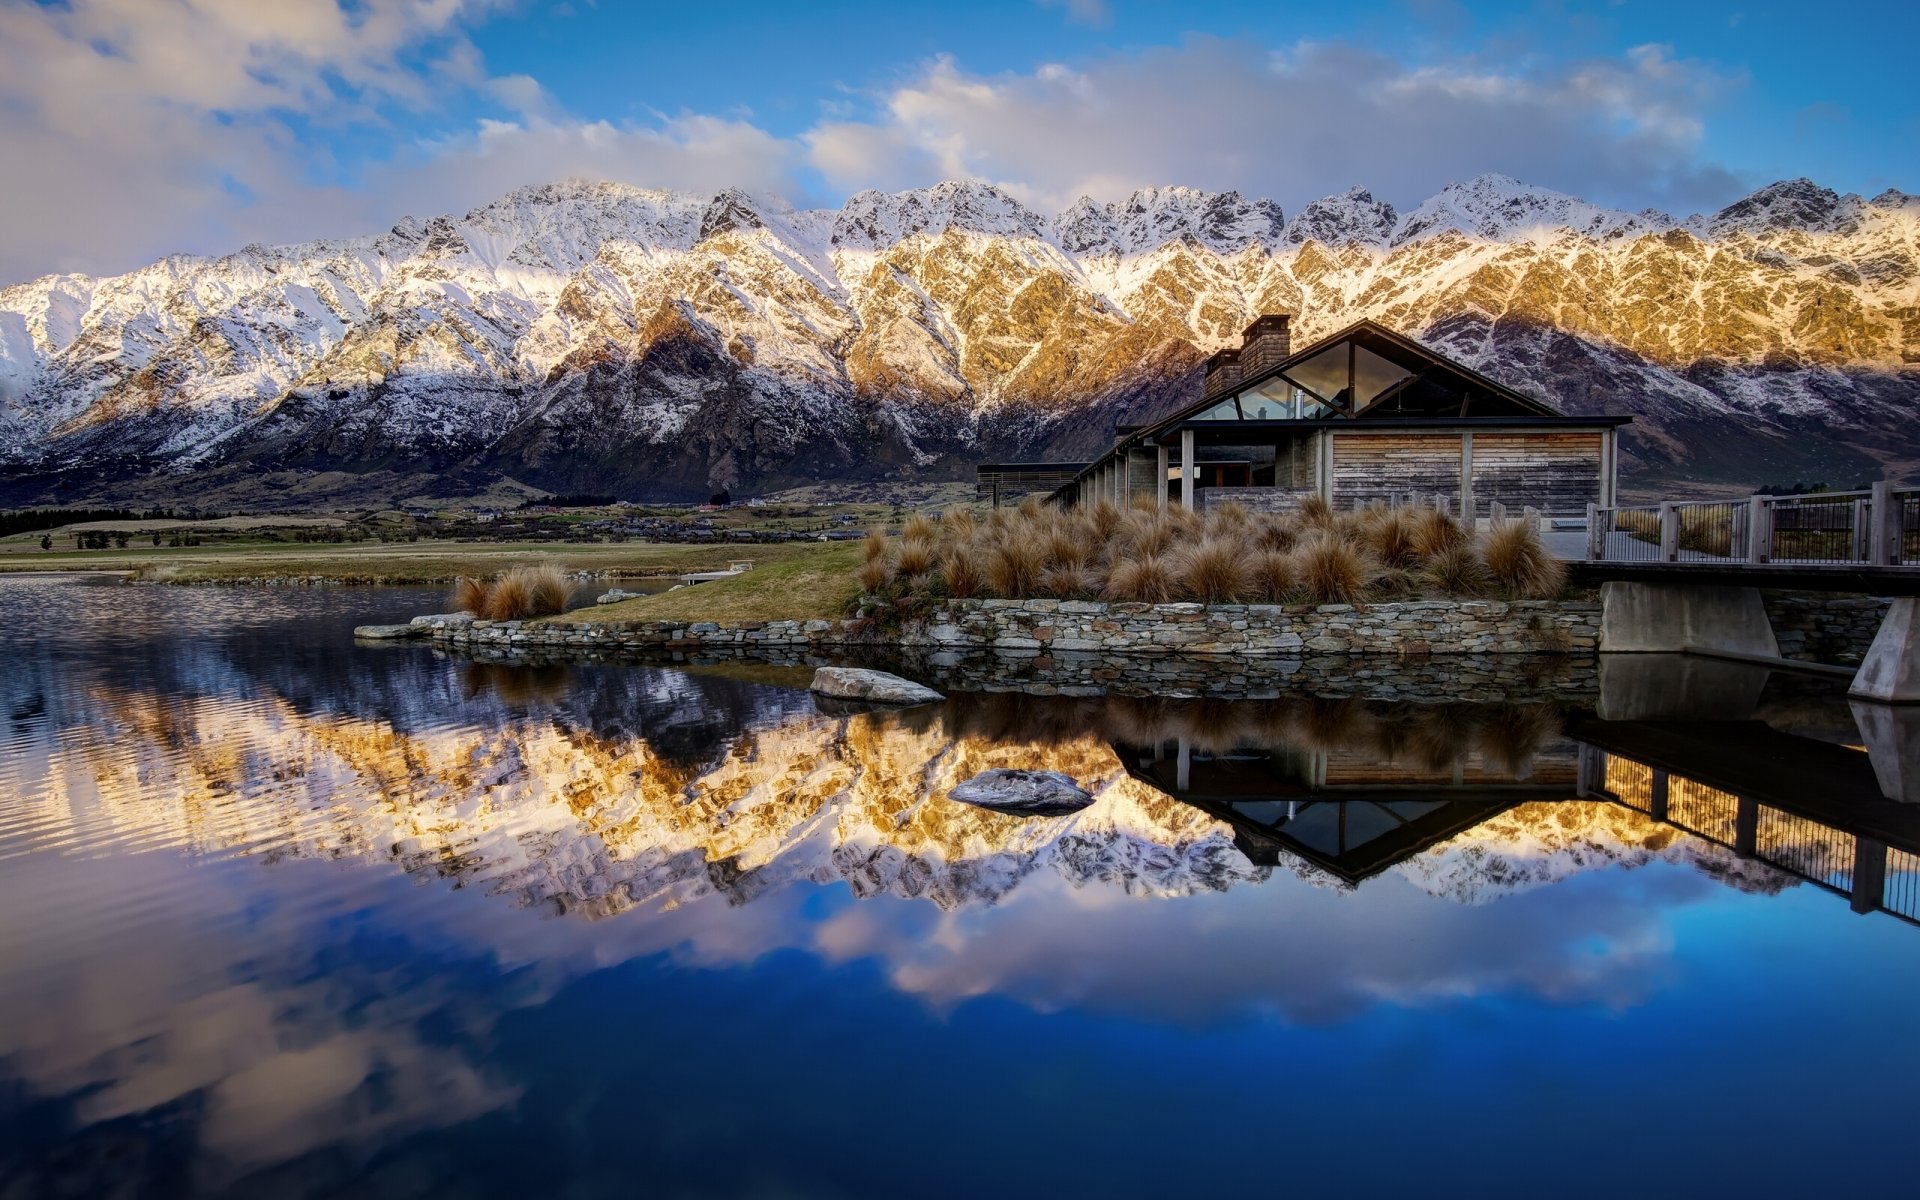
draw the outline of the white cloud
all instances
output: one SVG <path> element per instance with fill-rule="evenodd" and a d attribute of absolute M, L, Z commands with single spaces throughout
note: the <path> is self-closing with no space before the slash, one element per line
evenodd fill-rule
<path fill-rule="evenodd" d="M 836 105 L 798 137 L 775 136 L 747 115 L 667 114 L 617 123 L 570 114 L 531 76 L 491 73 L 464 30 L 505 0 L 369 0 L 346 11 L 333 0 L 74 0 L 69 8 L 0 0 L 0 159 L 11 167 L 0 197 L 0 282 L 54 270 L 121 271 L 169 251 L 217 253 L 240 245 L 372 232 L 403 215 L 466 210 L 519 185 L 576 176 L 706 191 L 730 185 L 793 195 L 802 171 L 834 193 L 973 177 L 1000 183 L 1039 209 L 1058 209 L 1082 193 L 1113 199 L 1137 187 L 1175 182 L 1273 196 L 1289 207 L 1360 182 L 1398 203 L 1417 201 L 1448 181 L 1494 170 L 1608 203 L 1717 204 L 1736 189 L 1726 173 L 1699 164 L 1704 115 L 1731 81 L 1660 46 L 1639 46 L 1623 57 L 1525 71 L 1468 62 L 1415 66 L 1347 44 L 1302 42 L 1275 52 L 1250 41 L 1195 38 L 1181 45 L 985 77 L 938 57 L 889 87 Z M 345 163 L 327 157 L 334 143 L 379 148 Z"/>
<path fill-rule="evenodd" d="M 1048 64 L 1028 73 L 978 77 L 942 57 L 878 97 L 868 118 L 825 121 L 806 135 L 810 163 L 838 187 L 900 186 L 938 176 L 968 176 L 1001 182 L 1040 208 L 1063 206 L 1082 192 L 1107 199 L 1138 186 L 1177 182 L 1274 196 L 1294 205 L 1360 182 L 1399 202 L 1419 200 L 1446 183 L 1489 170 L 1613 202 L 1711 203 L 1726 199 L 1732 179 L 1699 161 L 1703 111 L 1733 82 L 1698 64 L 1676 60 L 1665 46 L 1636 47 L 1624 60 L 1590 60 L 1525 74 L 1467 64 L 1417 67 L 1348 44 L 1304 42 L 1273 53 L 1249 42 L 1206 38 L 1072 68 Z"/>

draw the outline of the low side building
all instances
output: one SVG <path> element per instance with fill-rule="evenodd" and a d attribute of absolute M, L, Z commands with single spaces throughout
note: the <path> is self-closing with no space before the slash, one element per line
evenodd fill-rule
<path fill-rule="evenodd" d="M 1104 497 L 1125 505 L 1144 495 L 1197 509 L 1232 500 L 1256 511 L 1287 511 L 1316 494 L 1337 508 L 1417 502 L 1475 518 L 1488 516 L 1496 503 L 1515 513 L 1530 506 L 1546 517 L 1583 517 L 1588 503 L 1611 506 L 1616 489 L 1618 429 L 1632 419 L 1625 416 L 1569 416 L 1375 322 L 1366 319 L 1296 351 L 1291 345 L 1289 316 L 1264 315 L 1248 326 L 1240 349 L 1217 352 L 1208 362 L 1203 399 L 1155 424 L 1118 431 L 1110 451 L 1085 466 L 1053 494 L 1057 503 L 1086 504 Z"/>

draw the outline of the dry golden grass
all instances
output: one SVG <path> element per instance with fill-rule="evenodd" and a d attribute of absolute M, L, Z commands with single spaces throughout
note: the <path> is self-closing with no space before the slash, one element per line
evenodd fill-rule
<path fill-rule="evenodd" d="M 564 568 L 550 562 L 512 568 L 491 581 L 469 576 L 458 578 L 452 597 L 455 608 L 488 620 L 518 620 L 564 612 L 574 587 Z"/>
<path fill-rule="evenodd" d="M 1361 547 L 1331 534 L 1321 534 L 1304 541 L 1294 553 L 1293 562 L 1303 590 L 1317 603 L 1354 603 L 1364 599 L 1368 588 L 1381 571 L 1377 562 Z"/>
<path fill-rule="evenodd" d="M 1284 602 L 1353 603 L 1439 592 L 1470 596 L 1501 592 L 1515 597 L 1552 596 L 1564 586 L 1565 568 L 1546 551 L 1535 527 L 1519 521 L 1505 523 L 1478 541 L 1451 515 L 1427 508 L 1374 508 L 1341 514 L 1310 500 L 1297 514 L 1256 514 L 1230 503 L 1203 515 L 1182 509 L 1122 508 L 1107 501 L 1067 511 L 1029 500 L 1016 509 L 999 509 L 980 517 L 961 511 L 939 518 L 915 518 L 899 539 L 873 530 L 854 574 L 862 591 L 897 604 L 942 597 L 1061 598 L 1103 597 L 1127 602 Z"/>
<path fill-rule="evenodd" d="M 1536 526 L 1528 521 L 1510 520 L 1495 523 L 1481 539 L 1480 554 L 1497 587 L 1517 598 L 1553 598 L 1565 588 L 1568 575 L 1566 566 L 1547 551 Z"/>
<path fill-rule="evenodd" d="M 1240 540 L 1226 536 L 1209 536 L 1177 553 L 1174 560 L 1175 571 L 1184 585 L 1185 594 L 1192 599 L 1211 604 L 1233 603 L 1242 599 L 1248 590 L 1246 548 Z"/>
<path fill-rule="evenodd" d="M 895 560 L 895 567 L 899 574 L 910 576 L 925 575 L 931 571 L 936 560 L 936 548 L 931 533 L 924 537 L 917 533 L 903 537 L 899 546 Z"/>
<path fill-rule="evenodd" d="M 1172 602 L 1178 595 L 1174 573 L 1165 560 L 1157 555 L 1128 559 L 1115 565 L 1109 577 L 1104 593 L 1109 600 L 1158 604 Z"/>
<path fill-rule="evenodd" d="M 463 576 L 456 580 L 452 595 L 452 604 L 455 611 L 482 614 L 487 609 L 489 586 L 485 580 L 470 576 Z"/>
<path fill-rule="evenodd" d="M 984 573 L 989 587 L 996 595 L 1011 598 L 1034 596 L 1041 574 L 1047 565 L 1043 547 L 1026 537 L 1010 536 L 999 541 L 987 550 Z"/>
<path fill-rule="evenodd" d="M 1253 557 L 1248 572 L 1248 590 L 1250 597 L 1264 603 L 1285 603 L 1299 587 L 1298 577 L 1293 559 L 1289 554 L 1274 550 L 1264 550 Z"/>
<path fill-rule="evenodd" d="M 1425 579 L 1433 588 L 1452 595 L 1469 597 L 1484 595 L 1493 588 L 1493 579 L 1485 564 L 1470 544 L 1462 542 L 1444 547 L 1426 560 L 1423 572 Z"/>

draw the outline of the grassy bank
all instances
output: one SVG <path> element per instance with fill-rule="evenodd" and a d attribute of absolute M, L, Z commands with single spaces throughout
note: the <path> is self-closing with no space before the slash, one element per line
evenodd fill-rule
<path fill-rule="evenodd" d="M 460 575 L 492 575 L 517 565 L 546 560 L 556 561 L 569 571 L 638 576 L 722 569 L 732 560 L 750 559 L 765 567 L 821 550 L 822 543 L 784 543 L 745 546 L 642 543 L 490 542 L 423 542 L 399 544 L 228 545 L 216 547 L 34 552 L 0 555 L 0 572 L 82 570 L 139 571 L 151 578 L 182 582 L 311 578 L 366 584 L 447 584 Z M 858 543 L 835 543 L 836 548 L 857 547 Z"/>
<path fill-rule="evenodd" d="M 794 552 L 774 563 L 756 558 L 756 568 L 742 575 L 605 606 L 591 605 L 551 619 L 558 622 L 641 621 L 699 621 L 732 622 L 845 617 L 860 590 L 855 576 L 864 551 L 857 541 L 780 547 Z"/>

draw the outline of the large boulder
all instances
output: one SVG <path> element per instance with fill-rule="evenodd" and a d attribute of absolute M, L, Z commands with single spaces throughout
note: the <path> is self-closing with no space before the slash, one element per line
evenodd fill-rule
<path fill-rule="evenodd" d="M 954 787 L 948 795 L 953 800 L 1002 812 L 1024 815 L 1062 815 L 1078 811 L 1093 802 L 1093 797 L 1070 777 L 1060 772 L 998 768 L 985 771 Z"/>
<path fill-rule="evenodd" d="M 811 685 L 813 693 L 837 699 L 865 701 L 870 703 L 896 705 L 914 705 L 941 701 L 945 698 L 941 693 L 917 683 L 882 671 L 842 667 L 822 667 L 817 670 Z"/>

